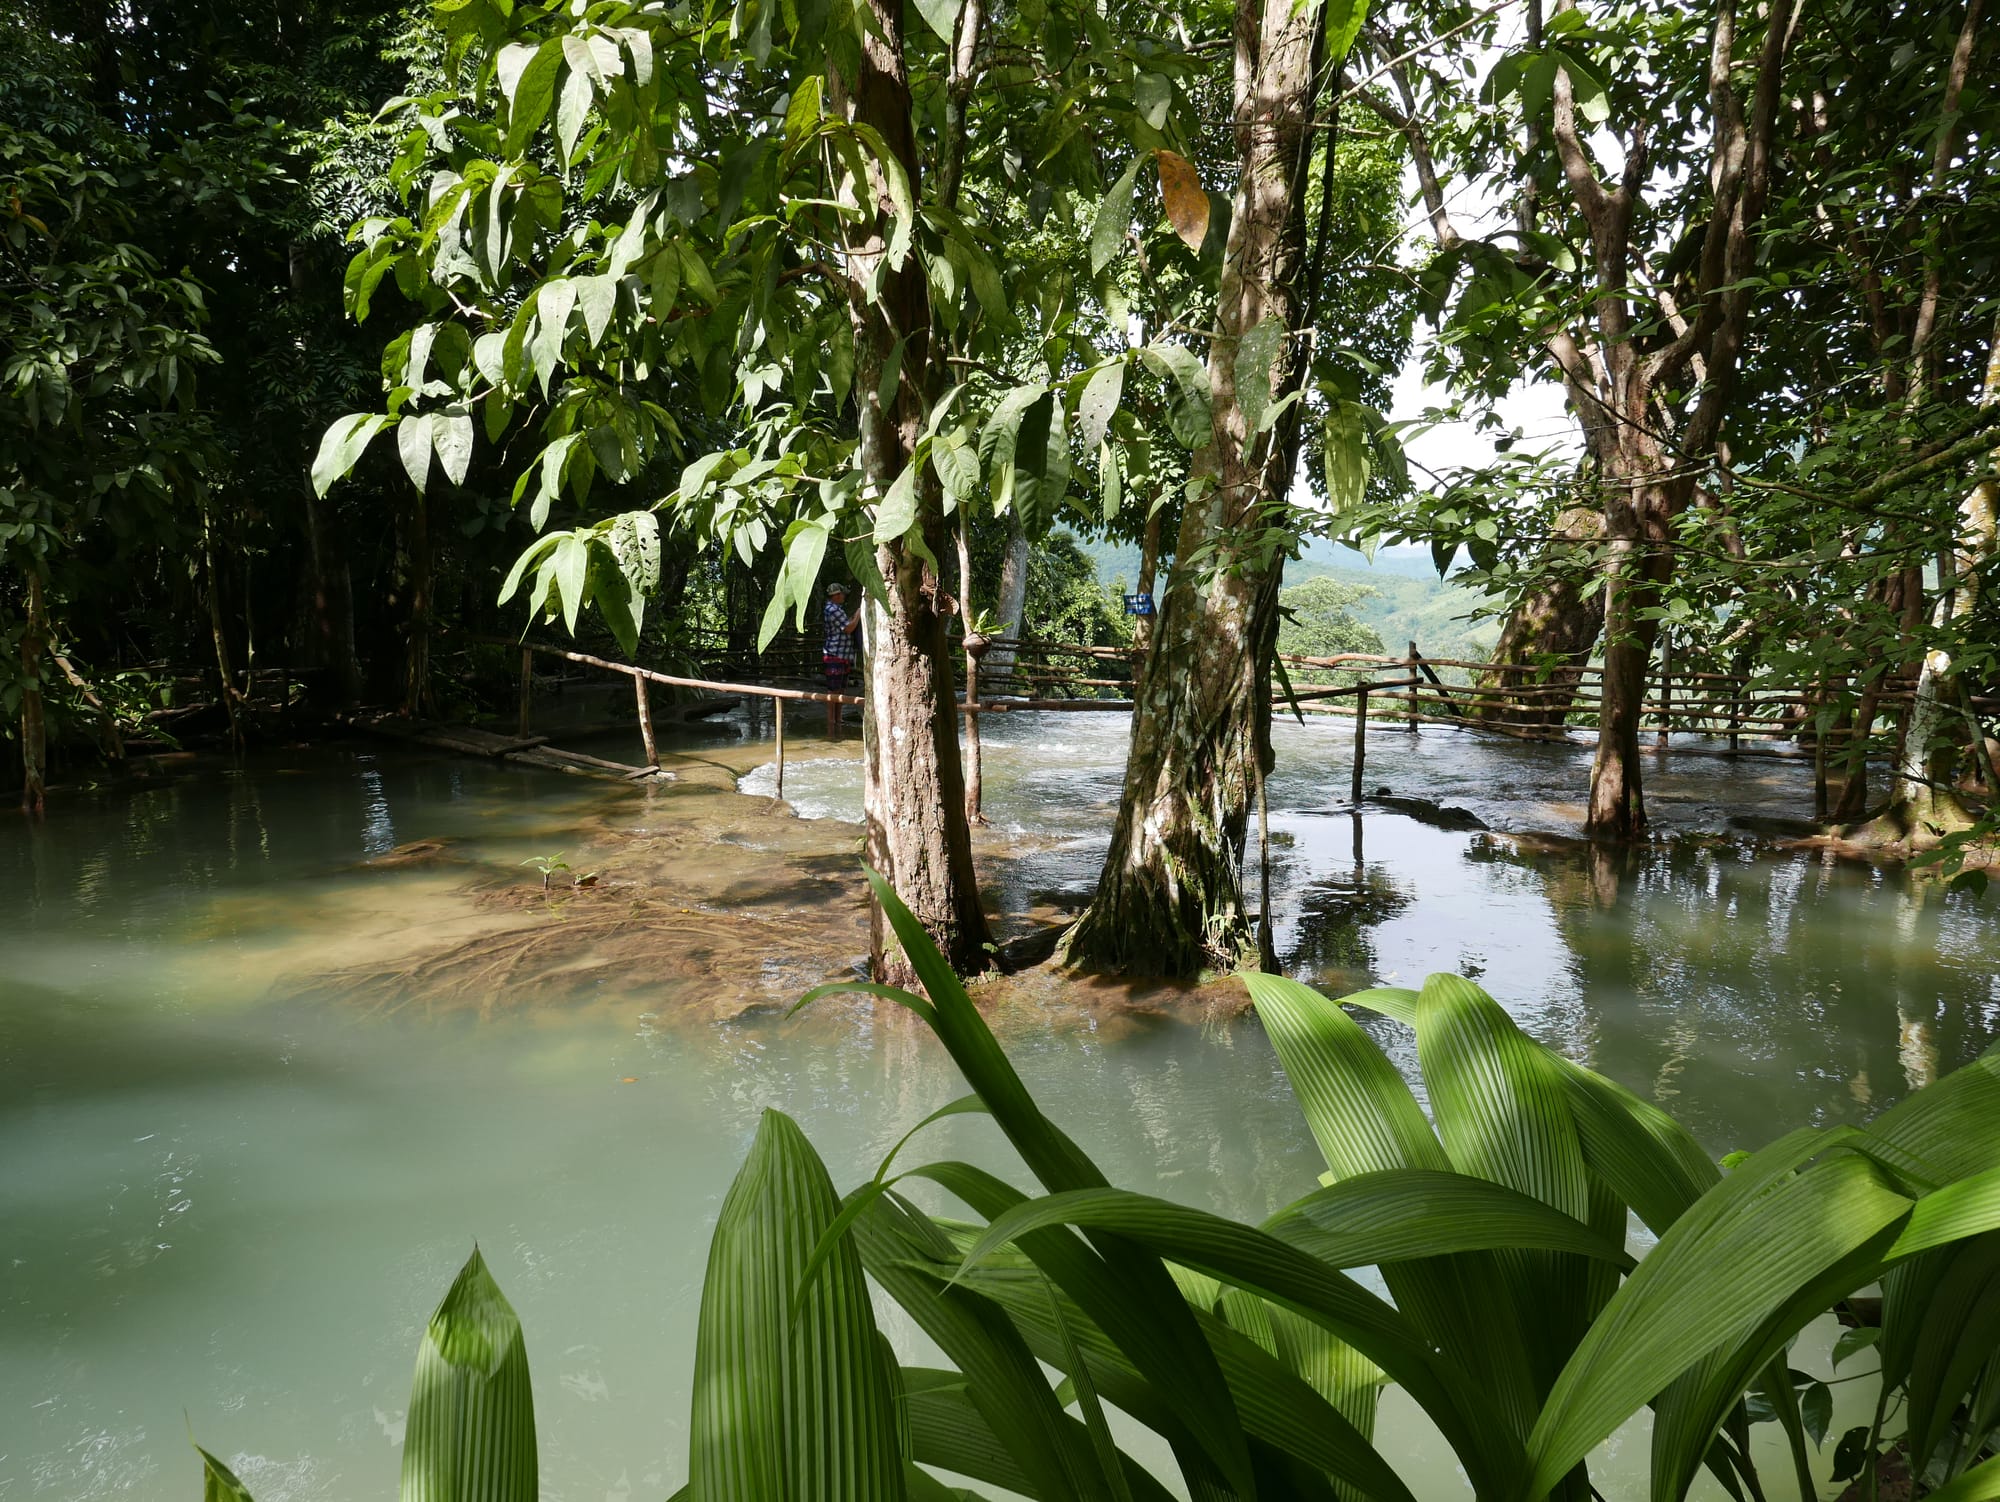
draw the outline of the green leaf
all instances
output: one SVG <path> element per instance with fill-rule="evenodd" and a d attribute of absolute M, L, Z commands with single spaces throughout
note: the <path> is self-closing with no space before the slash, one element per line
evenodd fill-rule
<path fill-rule="evenodd" d="M 850 571 L 861 586 L 865 594 L 885 610 L 891 608 L 886 583 L 880 570 L 873 541 L 869 535 L 864 534 L 843 539 L 843 555 Z"/>
<path fill-rule="evenodd" d="M 942 434 L 933 440 L 929 453 L 930 462 L 945 492 L 958 501 L 963 501 L 975 494 L 980 477 L 980 468 L 976 454 L 970 445 L 955 434 Z"/>
<path fill-rule="evenodd" d="M 1534 1471 L 1529 1491 L 1534 1496 L 1553 1486 L 1596 1445 L 1708 1351 L 1743 1338 L 1801 1282 L 1844 1258 L 1907 1213 L 1911 1202 L 1889 1190 L 1872 1167 L 1854 1154 L 1830 1157 L 1794 1173 L 1797 1164 L 1834 1141 L 1834 1134 L 1806 1130 L 1782 1139 L 1749 1159 L 1673 1224 L 1592 1325 L 1557 1380 L 1529 1442 Z"/>
<path fill-rule="evenodd" d="M 1805 1387 L 1800 1395 L 1799 1404 L 1804 1429 L 1816 1447 L 1823 1445 L 1832 1418 L 1832 1394 L 1826 1383 L 1815 1381 Z"/>
<path fill-rule="evenodd" d="M 431 413 L 403 417 L 398 425 L 396 438 L 400 457 L 406 472 L 420 495 L 425 492 L 432 454 L 432 433 L 433 419 Z"/>
<path fill-rule="evenodd" d="M 1346 59 L 1367 17 L 1371 0 L 1326 0 L 1326 13 L 1323 23 L 1326 29 L 1326 66 L 1337 67 Z"/>
<path fill-rule="evenodd" d="M 529 342 L 529 355 L 544 395 L 547 395 L 554 372 L 561 365 L 569 318 L 577 298 L 577 286 L 568 278 L 555 278 L 543 284 L 539 291 L 535 315 L 535 331 Z"/>
<path fill-rule="evenodd" d="M 1296 1099 L 1335 1180 L 1386 1169 L 1410 1168 L 1446 1172 L 1450 1162 L 1401 1075 L 1358 1024 L 1336 1003 L 1293 979 L 1248 972 L 1241 977 L 1285 1069 Z"/>
<path fill-rule="evenodd" d="M 1284 324 L 1276 317 L 1268 315 L 1237 340 L 1233 366 L 1236 400 L 1243 414 L 1247 442 L 1262 432 L 1264 415 L 1273 398 L 1273 361 L 1285 344 Z"/>
<path fill-rule="evenodd" d="M 574 279 L 577 307 L 582 312 L 589 347 L 594 350 L 599 346 L 616 310 L 618 294 L 618 281 L 611 276 L 602 274 Z"/>
<path fill-rule="evenodd" d="M 556 109 L 557 139 L 561 161 L 567 166 L 575 163 L 577 143 L 583 133 L 596 93 L 588 74 L 573 69 L 564 79 Z"/>
<path fill-rule="evenodd" d="M 518 556 L 503 584 L 496 603 L 504 604 L 513 596 L 529 569 L 534 568 L 558 545 L 560 539 L 554 535 L 538 539 Z M 530 602 L 532 607 L 536 602 Z"/>
<path fill-rule="evenodd" d="M 430 1321 L 420 1347 L 405 1433 L 400 1496 L 403 1502 L 535 1502 L 539 1492 L 536 1434 L 528 1360 L 518 1318 L 475 1249 Z"/>
<path fill-rule="evenodd" d="M 1500 1183 L 1536 1198 L 1581 1222 L 1588 1217 L 1584 1163 L 1560 1079 L 1543 1050 L 1524 1035 L 1500 1006 L 1475 985 L 1456 976 L 1432 975 L 1419 993 L 1417 1031 L 1420 1061 L 1441 1138 L 1456 1170 Z"/>
<path fill-rule="evenodd" d="M 906 1493 L 889 1380 L 858 1253 L 850 1240 L 840 1244 L 793 1314 L 791 1299 L 816 1242 L 839 1210 L 825 1167 L 793 1121 L 767 1109 L 742 1168 L 725 1196 L 710 1248 L 696 1340 L 691 1427 L 689 1494 L 697 1502 L 741 1502 L 779 1498 L 839 1498 L 846 1502 L 901 1502 Z"/>
<path fill-rule="evenodd" d="M 1481 1177 L 1426 1169 L 1386 1169 L 1351 1176 L 1287 1206 L 1266 1223 L 1265 1229 L 1336 1267 L 1360 1267 L 1474 1250 L 1519 1249 L 1572 1253 L 1628 1269 L 1633 1261 L 1621 1246 L 1539 1199 Z"/>
<path fill-rule="evenodd" d="M 1041 1112 L 930 936 L 879 874 L 868 871 L 870 886 L 931 1002 L 927 1020 L 1032 1172 L 1050 1189 L 1105 1187 L 1104 1176 L 1084 1153 Z M 1213 1463 L 1249 1491 L 1249 1453 L 1224 1382 L 1213 1357 L 1193 1330 L 1185 1307 L 1159 1259 L 1130 1252 L 1121 1255 L 1118 1238 L 1101 1243 L 1103 1255 L 1120 1257 L 1116 1279 L 1086 1264 L 1067 1268 L 1068 1275 L 1091 1277 L 1100 1299 L 1100 1311 L 1136 1349 L 1156 1354 L 1159 1363 L 1173 1362 L 1179 1377 L 1167 1401 Z M 1075 1296 L 1063 1273 L 1044 1262 L 1046 1272 Z M 1018 1192 L 996 1183 L 997 1190 L 1018 1199 Z M 965 1184 L 952 1188 L 964 1198 Z"/>
<path fill-rule="evenodd" d="M 1996 1502 L 2000 1497 L 2000 1456 L 1971 1468 L 1956 1479 L 1927 1494 L 1927 1502 Z"/>
<path fill-rule="evenodd" d="M 994 473 L 996 506 L 1003 508 L 1011 502 L 1014 459 L 1023 416 L 1049 389 L 1038 383 L 1010 389 L 997 403 L 981 433 L 980 452 Z"/>
<path fill-rule="evenodd" d="M 1209 378 L 1206 366 L 1193 352 L 1181 346 L 1155 343 L 1138 351 L 1141 360 L 1158 375 L 1170 379 L 1177 394 L 1170 411 L 1170 425 L 1177 439 L 1193 452 L 1207 447 L 1213 440 Z"/>
<path fill-rule="evenodd" d="M 1090 238 L 1090 263 L 1093 276 L 1098 274 L 1121 254 L 1130 229 L 1137 173 L 1144 160 L 1143 154 L 1134 157 L 1131 163 L 1100 200 L 1093 222 Z"/>
<path fill-rule="evenodd" d="M 823 76 L 814 72 L 801 79 L 794 90 L 784 115 L 784 136 L 787 147 L 795 149 L 813 137 L 823 115 Z"/>
<path fill-rule="evenodd" d="M 995 1217 L 964 1257 L 961 1272 L 1012 1241 L 1061 1283 L 1062 1273 L 1047 1262 L 1032 1233 L 1062 1224 L 1117 1233 L 1178 1264 L 1278 1303 L 1346 1341 L 1402 1384 L 1453 1442 L 1468 1465 L 1477 1468 L 1484 1453 L 1508 1449 L 1508 1439 L 1483 1397 L 1442 1364 L 1401 1314 L 1348 1277 L 1289 1244 L 1227 1219 L 1146 1196 L 1108 1188 L 1061 1192 L 1022 1203 Z M 1348 1456 L 1351 1477 L 1381 1495 L 1403 1495 L 1400 1484 L 1385 1478 L 1377 1456 L 1372 1474 L 1356 1474 L 1365 1460 L 1359 1452 Z"/>
<path fill-rule="evenodd" d="M 251 1493 L 226 1465 L 211 1453 L 197 1445 L 196 1449 L 203 1463 L 204 1477 L 202 1502 L 253 1502 Z"/>
<path fill-rule="evenodd" d="M 1061 408 L 1054 391 L 1045 391 L 1023 411 L 1014 442 L 1012 500 L 1029 538 L 1038 540 L 1051 526 L 1066 494 L 1069 476 L 1069 455 Z"/>
<path fill-rule="evenodd" d="M 587 538 L 574 534 L 561 536 L 552 561 L 554 579 L 560 595 L 562 612 L 567 631 L 574 637 L 581 609 L 585 598 L 589 575 L 590 550 Z"/>
<path fill-rule="evenodd" d="M 917 0 L 917 8 L 932 32 L 948 47 L 954 44 L 958 20 L 964 0 Z"/>
<path fill-rule="evenodd" d="M 1330 402 L 1322 433 L 1323 462 L 1330 509 L 1337 515 L 1351 511 L 1363 503 L 1371 470 L 1370 447 L 1360 404 L 1344 400 Z"/>
<path fill-rule="evenodd" d="M 1863 1350 L 1874 1348 L 1883 1333 L 1878 1325 L 1845 1329 L 1832 1347 L 1831 1363 L 1836 1369 L 1848 1359 Z"/>
<path fill-rule="evenodd" d="M 467 478 L 474 445 L 473 422 L 469 411 L 461 406 L 431 415 L 431 436 L 440 465 L 447 479 L 455 486 L 462 486 Z"/>
<path fill-rule="evenodd" d="M 310 473 L 316 495 L 323 498 L 337 481 L 349 473 L 374 436 L 395 423 L 395 419 L 384 414 L 351 414 L 332 424 L 324 434 Z"/>
<path fill-rule="evenodd" d="M 876 508 L 873 536 L 878 545 L 888 544 L 903 536 L 916 523 L 918 507 L 917 465 L 907 464 L 894 480 Z"/>
<path fill-rule="evenodd" d="M 757 650 L 763 652 L 782 625 L 785 607 L 789 604 L 796 607 L 796 628 L 803 633 L 813 598 L 813 588 L 823 561 L 831 526 L 830 518 L 794 521 L 788 528 L 784 540 L 785 553 L 770 603 L 760 626 Z"/>
<path fill-rule="evenodd" d="M 510 156 L 519 156 L 548 116 L 563 55 L 561 40 L 551 39 L 538 47 L 516 72 L 507 66 L 510 58 L 518 59 L 522 44 L 515 44 L 503 50 L 496 62 L 509 112 L 504 151 Z"/>
<path fill-rule="evenodd" d="M 1076 409 L 1078 438 L 1086 451 L 1095 450 L 1103 440 L 1108 426 L 1121 401 L 1127 363 L 1118 359 L 1100 368 L 1089 377 L 1078 400 Z"/>

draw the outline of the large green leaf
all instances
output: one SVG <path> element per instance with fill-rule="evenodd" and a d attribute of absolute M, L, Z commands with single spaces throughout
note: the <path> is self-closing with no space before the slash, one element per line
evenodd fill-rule
<path fill-rule="evenodd" d="M 696 1344 L 691 1427 L 690 1492 L 693 1502 L 818 1502 L 901 1502 L 905 1495 L 903 1459 L 898 1453 L 892 1398 L 859 1255 L 850 1242 L 840 1245 L 792 1309 L 793 1295 L 821 1234 L 839 1211 L 825 1167 L 793 1121 L 774 1111 L 766 1111 L 746 1161 L 724 1199 L 710 1249 Z"/>
<path fill-rule="evenodd" d="M 519 1320 L 475 1249 L 431 1318 L 420 1346 L 405 1432 L 400 1495 L 403 1502 L 534 1502 L 539 1494 L 536 1431 L 528 1360 Z"/>
<path fill-rule="evenodd" d="M 1266 1223 L 1265 1229 L 1337 1267 L 1351 1268 L 1478 1250 L 1509 1249 L 1572 1253 L 1628 1269 L 1633 1261 L 1622 1247 L 1583 1223 L 1527 1195 L 1479 1177 L 1431 1170 L 1383 1170 L 1348 1178 L 1291 1204 Z"/>
<path fill-rule="evenodd" d="M 1512 1475 L 1519 1455 L 1489 1401 L 1447 1362 L 1440 1361 L 1402 1314 L 1338 1270 L 1264 1232 L 1218 1216 L 1127 1191 L 1101 1188 L 1057 1194 L 1017 1205 L 996 1216 L 965 1257 L 966 1267 L 1013 1241 L 1062 1283 L 1064 1279 L 1044 1261 L 1037 1238 L 1051 1225 L 1074 1225 L 1142 1244 L 1163 1257 L 1284 1306 L 1345 1341 L 1404 1386 L 1449 1437 L 1478 1482 Z"/>
<path fill-rule="evenodd" d="M 1366 1032 L 1333 1001 L 1293 979 L 1248 972 L 1242 978 L 1290 1080 L 1294 1095 L 1335 1179 L 1390 1168 L 1449 1169 L 1448 1159 L 1404 1081 Z"/>
<path fill-rule="evenodd" d="M 1892 1191 L 1864 1158 L 1846 1152 L 1797 1168 L 1817 1152 L 1842 1145 L 1849 1137 L 1809 1130 L 1792 1134 L 1746 1160 L 1717 1188 L 1679 1218 L 1595 1321 L 1557 1380 L 1529 1442 L 1534 1471 L 1528 1495 L 1542 1496 L 1629 1417 L 1711 1350 L 1747 1336 L 1804 1282 L 1846 1258 L 1905 1215 L 1911 1202 Z"/>
<path fill-rule="evenodd" d="M 1434 975 L 1426 980 L 1417 1002 L 1417 1050 L 1439 1132 L 1455 1169 L 1535 1198 L 1584 1227 L 1592 1214 L 1585 1165 L 1561 1075 L 1549 1053 L 1526 1037 L 1500 1006 L 1475 985 L 1456 976 Z M 1525 1430 L 1587 1324 L 1587 1266 L 1572 1255 L 1518 1251 L 1504 1254 L 1494 1262 L 1505 1297 L 1513 1302 L 1513 1325 L 1525 1339 L 1533 1390 L 1516 1380 L 1495 1393 L 1515 1423 Z"/>
<path fill-rule="evenodd" d="M 1058 513 L 1068 489 L 1070 466 L 1064 410 L 1054 391 L 1044 391 L 1023 413 L 1015 438 L 1012 466 L 1012 499 L 1028 537 L 1038 539 L 1047 532 Z"/>
<path fill-rule="evenodd" d="M 1937 1186 L 1981 1174 L 2000 1165 L 2000 1045 L 1969 1064 L 1927 1087 L 1873 1120 L 1864 1131 L 1870 1142 L 1907 1155 L 1907 1163 L 1924 1173 Z"/>
<path fill-rule="evenodd" d="M 1906 1385 L 1909 1452 L 1913 1470 L 1921 1473 L 1944 1439 L 1956 1407 L 2000 1346 L 2000 1235 L 1986 1235 L 1962 1245 L 1940 1272 L 1912 1353 Z"/>
<path fill-rule="evenodd" d="M 363 413 L 346 416 L 331 425 L 324 434 L 311 469 L 311 480 L 317 495 L 324 497 L 335 483 L 349 473 L 375 435 L 396 423 L 396 419 L 385 415 Z"/>
<path fill-rule="evenodd" d="M 1853 1251 L 1795 1285 L 1758 1324 L 1739 1339 L 1716 1347 L 1684 1372 L 1660 1396 L 1655 1404 L 1651 1459 L 1653 1496 L 1662 1499 L 1683 1498 L 1702 1464 L 1715 1471 L 1716 1432 L 1737 1409 L 1743 1394 L 1754 1386 L 1764 1393 L 1788 1434 L 1804 1496 L 1813 1494 L 1796 1396 L 1786 1354 L 1803 1327 L 1857 1287 L 1873 1279 L 1892 1227 L 1861 1242 Z"/>
<path fill-rule="evenodd" d="M 1199 1327 L 1221 1368 L 1246 1430 L 1254 1442 L 1293 1457 L 1324 1475 L 1369 1475 L 1373 1484 L 1360 1488 L 1364 1496 L 1401 1497 L 1404 1485 L 1379 1461 L 1356 1423 L 1286 1364 L 1212 1314 L 1197 1312 Z M 1233 1495 L 1200 1470 L 1198 1452 L 1189 1453 L 1177 1439 L 1178 1423 L 1159 1390 L 1147 1382 L 1118 1345 L 1093 1324 L 1079 1307 L 1065 1306 L 1065 1319 L 1091 1367 L 1091 1378 L 1107 1400 L 1173 1441 L 1191 1490 L 1196 1496 L 1226 1498 Z M 1064 1335 L 1054 1327 L 1045 1301 L 1035 1295 L 1032 1271 L 1026 1275 L 986 1265 L 967 1274 L 963 1282 L 1005 1308 L 1043 1361 L 1060 1367 L 1066 1358 Z M 1286 1489 L 1259 1494 L 1286 1497 Z"/>
<path fill-rule="evenodd" d="M 1024 1491 L 1036 1497 L 1100 1497 L 1093 1465 L 1082 1429 L 1064 1416 L 1029 1347 L 1001 1309 L 965 1288 L 948 1286 L 946 1267 L 956 1250 L 922 1214 L 894 1195 L 871 1196 L 855 1226 L 855 1239 L 869 1273 L 957 1367 L 968 1395 L 1017 1473 L 1033 1482 Z M 971 1467 L 956 1467 L 973 1476 L 986 1474 Z M 921 1452 L 916 1459 L 935 1460 Z"/>
<path fill-rule="evenodd" d="M 1138 154 L 1103 196 L 1094 217 L 1090 239 L 1091 274 L 1097 275 L 1120 254 L 1131 224 L 1136 177 L 1144 157 Z"/>
<path fill-rule="evenodd" d="M 1969 1470 L 1955 1480 L 1928 1494 L 1927 1502 L 1996 1502 L 2000 1497 L 2000 1458 L 1994 1458 Z"/>
<path fill-rule="evenodd" d="M 1564 1059 L 1557 1062 L 1569 1089 L 1571 1111 L 1587 1166 L 1660 1235 L 1703 1193 L 1720 1181 L 1720 1171 L 1689 1133 L 1665 1113 L 1612 1082 Z"/>

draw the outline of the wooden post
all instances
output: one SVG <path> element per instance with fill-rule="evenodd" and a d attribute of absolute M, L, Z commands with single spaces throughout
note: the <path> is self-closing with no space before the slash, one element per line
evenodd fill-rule
<path fill-rule="evenodd" d="M 660 765 L 656 745 L 654 729 L 650 708 L 649 684 L 645 678 L 634 673 L 633 680 L 638 721 L 647 765 L 655 769 Z"/>
<path fill-rule="evenodd" d="M 1824 723 L 1819 723 L 1815 725 L 1813 767 L 1814 775 L 1814 821 L 1824 826 L 1830 816 L 1828 777 L 1828 747 L 1829 737 Z"/>
<path fill-rule="evenodd" d="M 518 707 L 518 735 L 525 739 L 531 735 L 531 717 L 533 654 L 530 648 L 522 647 L 520 657 L 520 677 Z"/>
<path fill-rule="evenodd" d="M 1405 690 L 1407 710 L 1406 730 L 1414 734 L 1419 728 L 1419 708 L 1417 700 L 1416 681 L 1418 677 L 1418 647 L 1416 641 L 1412 640 L 1408 643 L 1405 676 L 1409 683 Z"/>
<path fill-rule="evenodd" d="M 1368 684 L 1364 682 L 1358 686 L 1356 698 L 1357 707 L 1352 760 L 1351 801 L 1358 811 L 1362 800 L 1364 775 L 1366 728 L 1368 713 Z"/>
<path fill-rule="evenodd" d="M 979 706 L 979 665 L 987 647 L 986 638 L 969 634 L 965 640 L 966 666 L 966 710 L 965 804 L 969 823 L 976 826 L 986 824 L 983 815 L 983 748 Z"/>
<path fill-rule="evenodd" d="M 1671 697 L 1672 688 L 1671 663 L 1671 636 L 1669 630 L 1662 628 L 1660 640 L 1660 714 L 1656 745 L 1662 751 L 1668 749 L 1670 743 Z"/>
<path fill-rule="evenodd" d="M 785 700 L 781 698 L 774 698 L 775 718 L 775 738 L 776 796 L 782 799 L 784 794 L 785 750 Z"/>

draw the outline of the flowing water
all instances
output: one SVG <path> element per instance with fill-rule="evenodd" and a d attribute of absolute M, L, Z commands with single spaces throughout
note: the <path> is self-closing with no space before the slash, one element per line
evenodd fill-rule
<path fill-rule="evenodd" d="M 843 1186 L 866 1176 L 906 1127 L 963 1089 L 937 1046 L 902 1016 L 837 1002 L 787 1021 L 785 1002 L 861 959 L 855 755 L 794 734 L 785 788 L 802 820 L 771 804 L 769 746 L 745 720 L 682 745 L 675 782 L 648 792 L 463 761 L 350 751 L 191 773 L 162 787 L 67 802 L 42 826 L 0 833 L 0 1500 L 190 1496 L 197 1481 L 187 1433 L 234 1461 L 261 1502 L 392 1496 L 404 1403 L 422 1321 L 475 1240 L 523 1316 L 535 1371 L 547 1498 L 660 1499 L 683 1479 L 688 1379 L 705 1246 L 721 1196 L 766 1105 L 797 1116 Z M 1717 1152 L 1760 1144 L 1795 1124 L 1861 1119 L 2000 1037 L 2000 924 L 1970 897 L 1916 894 L 1902 876 L 1753 849 L 1728 816 L 1796 813 L 1807 792 L 1797 765 L 1677 754 L 1651 772 L 1655 819 L 1683 836 L 1614 861 L 1569 842 L 1588 752 L 1374 728 L 1367 783 L 1469 809 L 1492 830 L 1447 829 L 1383 807 L 1346 812 L 1347 725 L 1282 728 L 1270 791 L 1272 926 L 1288 970 L 1337 992 L 1448 968 L 1475 975 L 1535 1034 L 1674 1110 Z M 1271 1052 L 1231 986 L 1141 989 L 1036 975 L 979 988 L 1037 1098 L 1119 1181 L 1253 1218 L 1312 1188 L 1318 1163 Z M 1122 716 L 1041 714 L 991 719 L 985 761 L 993 831 L 980 852 L 996 908 L 1058 916 L 1086 894 L 1106 837 L 1124 745 Z M 1417 1418 L 1391 1400 L 1382 1441 L 1423 1498 L 1463 1495 L 1454 1470 Z M 986 1126 L 967 1120 L 933 1128 L 932 1152 L 1006 1165 Z M 1613 1499 L 1642 1495 L 1643 1445 L 1625 1435 L 1603 1483 Z M 526 860 L 562 856 L 549 892 Z"/>

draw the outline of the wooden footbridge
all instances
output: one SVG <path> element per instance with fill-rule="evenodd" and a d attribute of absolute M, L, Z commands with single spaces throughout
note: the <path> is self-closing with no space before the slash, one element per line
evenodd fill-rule
<path fill-rule="evenodd" d="M 670 692 L 667 713 L 685 722 L 756 699 L 770 702 L 774 722 L 777 793 L 784 794 L 788 705 L 860 706 L 859 695 L 828 693 L 820 686 L 818 643 L 796 638 L 762 655 L 711 636 L 681 646 L 674 673 L 569 646 L 462 634 L 456 639 L 519 652 L 515 733 L 377 719 L 366 727 L 445 749 L 579 774 L 642 781 L 660 774 L 655 687 Z M 1564 742 L 1576 731 L 1594 735 L 1603 686 L 1597 665 L 1544 667 L 1425 657 L 1413 641 L 1403 655 L 1352 653 L 1320 658 L 1281 653 L 1273 707 L 1283 714 L 1342 716 L 1356 722 L 1350 784 L 1356 803 L 1362 795 L 1368 729 L 1385 723 L 1412 731 L 1431 724 L 1531 741 Z M 1909 679 L 1885 675 L 1868 684 L 1801 685 L 1774 678 L 1678 668 L 1664 639 L 1644 715 L 1657 749 L 1721 755 L 1760 754 L 1813 762 L 1822 805 L 1830 762 L 1846 763 L 1858 738 L 1879 753 L 1894 749 L 1890 736 L 1874 732 L 1913 691 Z M 1129 712 L 1141 655 L 1133 648 L 992 637 L 977 658 L 967 653 L 961 699 L 970 756 L 977 757 L 982 716 L 1027 712 Z M 556 747 L 536 728 L 538 687 L 606 675 L 628 680 L 645 762 L 632 766 Z M 2000 697 L 1965 694 L 1957 707 L 1971 726 L 2000 712 Z"/>

